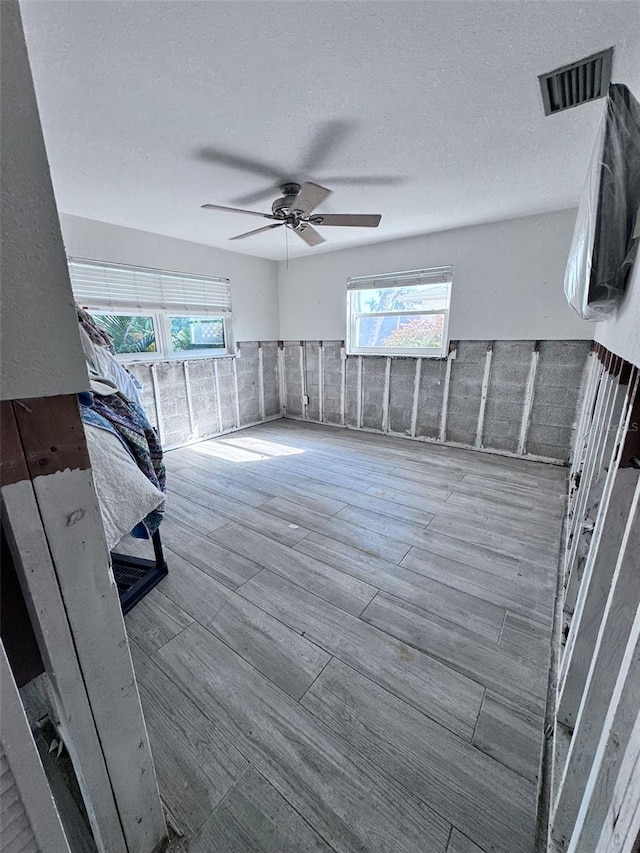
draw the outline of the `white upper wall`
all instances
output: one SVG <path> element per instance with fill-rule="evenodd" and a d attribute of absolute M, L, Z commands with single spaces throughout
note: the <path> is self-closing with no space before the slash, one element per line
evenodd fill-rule
<path fill-rule="evenodd" d="M 86 388 L 88 381 L 54 197 L 21 23 L 18 3 L 5 0 L 0 5 L 2 20 L 2 181 L 2 278 L 0 311 L 1 364 L 0 385 L 2 400 L 73 393 Z"/>
<path fill-rule="evenodd" d="M 346 328 L 346 281 L 350 276 L 369 275 L 453 264 L 453 283 L 449 332 L 451 340 L 548 339 L 592 339 L 594 325 L 580 319 L 567 304 L 563 288 L 563 278 L 575 220 L 575 210 L 571 209 L 424 235 L 327 253 L 279 264 L 280 339 L 344 339 Z"/>
<path fill-rule="evenodd" d="M 640 367 L 640 258 L 638 258 L 633 269 L 624 300 L 616 312 L 606 321 L 597 324 L 595 331 L 595 339 L 604 346 L 615 354 Z"/>
<path fill-rule="evenodd" d="M 200 275 L 208 275 L 228 278 L 231 283 L 235 341 L 277 339 L 279 323 L 277 269 L 274 261 L 247 256 L 196 243 L 61 213 L 61 226 L 68 256 L 119 264 L 150 267 Z"/>

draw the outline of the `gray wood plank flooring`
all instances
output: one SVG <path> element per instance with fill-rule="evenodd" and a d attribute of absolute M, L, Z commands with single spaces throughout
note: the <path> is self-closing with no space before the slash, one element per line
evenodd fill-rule
<path fill-rule="evenodd" d="M 373 839 L 379 850 L 393 850 L 400 826 L 403 832 L 401 851 L 445 851 L 449 828 L 447 821 L 415 798 L 407 797 L 406 789 L 380 769 L 366 755 L 349 750 L 345 742 L 299 703 L 287 695 L 203 627 L 193 624 L 156 653 L 160 665 L 203 713 L 219 722 L 226 730 L 231 741 L 330 845 L 341 851 L 361 853 L 366 840 Z"/>
<path fill-rule="evenodd" d="M 558 551 L 565 503 L 566 470 L 538 463 L 292 421 L 280 420 L 167 453 L 168 513 L 162 531 L 170 573 L 126 618 L 163 800 L 184 837 L 179 850 L 197 853 L 533 853 L 538 775 L 540 767 Z"/>
<path fill-rule="evenodd" d="M 365 753 L 418 798 L 429 804 L 444 818 L 478 840 L 484 848 L 505 851 L 524 850 L 532 837 L 535 818 L 534 786 L 482 752 L 413 709 L 407 708 L 400 699 L 339 661 L 333 660 L 303 698 L 302 703 L 345 740 L 354 751 Z"/>
<path fill-rule="evenodd" d="M 210 817 L 211 811 L 249 766 L 247 761 L 217 721 L 204 714 L 179 688 L 136 644 L 132 642 L 131 651 L 163 800 L 185 833 L 194 833 Z"/>
<path fill-rule="evenodd" d="M 401 566 L 374 557 L 329 538 L 311 532 L 295 546 L 295 550 L 314 556 L 344 572 L 376 585 L 379 589 L 453 622 L 462 625 L 495 642 L 499 641 L 505 618 L 505 610 L 500 606 L 414 572 Z"/>
<path fill-rule="evenodd" d="M 326 602 L 278 575 L 265 570 L 240 589 L 240 594 L 334 655 L 400 696 L 409 703 L 465 738 L 470 739 L 477 719 L 484 690 L 480 685 L 430 656 L 399 642 L 384 632 Z"/>
<path fill-rule="evenodd" d="M 332 853 L 332 849 L 257 770 L 249 768 L 211 816 L 187 849 L 192 853 L 248 853 L 259 850 L 271 853 Z"/>
<path fill-rule="evenodd" d="M 454 828 L 447 849 L 447 853 L 486 853 L 467 837 Z"/>

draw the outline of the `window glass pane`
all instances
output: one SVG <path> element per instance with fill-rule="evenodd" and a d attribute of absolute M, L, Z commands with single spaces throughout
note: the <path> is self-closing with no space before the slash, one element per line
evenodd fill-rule
<path fill-rule="evenodd" d="M 353 310 L 357 313 L 370 313 L 396 311 L 421 311 L 438 310 L 446 308 L 448 303 L 450 285 L 446 282 L 436 284 L 421 284 L 402 287 L 394 287 L 353 291 Z"/>
<path fill-rule="evenodd" d="M 356 346 L 360 347 L 404 349 L 417 348 L 442 348 L 444 340 L 445 314 L 414 315 L 410 314 L 403 315 L 358 317 L 356 328 Z"/>
<path fill-rule="evenodd" d="M 220 349 L 225 348 L 224 331 L 224 320 L 219 317 L 170 317 L 171 342 L 173 351 L 192 351 L 197 350 Z"/>
<path fill-rule="evenodd" d="M 111 336 L 115 352 L 119 354 L 125 354 L 151 352 L 157 352 L 156 335 L 152 316 L 116 314 L 100 314 L 96 313 L 92 315 L 95 322 L 99 326 Z"/>

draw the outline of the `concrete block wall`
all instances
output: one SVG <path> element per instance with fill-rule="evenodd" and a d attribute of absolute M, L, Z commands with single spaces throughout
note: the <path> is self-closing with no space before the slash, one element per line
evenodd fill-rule
<path fill-rule="evenodd" d="M 219 431 L 217 403 L 215 397 L 211 392 L 215 387 L 215 376 L 213 359 L 198 359 L 188 363 L 188 372 L 191 391 L 193 413 L 195 422 L 193 431 L 198 435 L 206 436 L 215 434 Z"/>
<path fill-rule="evenodd" d="M 300 355 L 301 345 L 303 346 L 300 341 L 288 341 L 284 343 L 283 352 L 284 390 L 284 398 L 286 402 L 286 407 L 291 417 L 301 417 L 303 413 L 302 394 L 303 396 L 302 383 L 302 376 L 300 364 Z"/>
<path fill-rule="evenodd" d="M 341 356 L 342 346 L 340 341 L 322 342 L 323 357 L 323 406 L 324 422 L 331 424 L 341 424 L 342 375 L 343 360 Z"/>
<path fill-rule="evenodd" d="M 590 341 L 460 341 L 452 344 L 452 348 L 444 427 L 444 441 L 450 444 L 484 448 L 505 453 L 518 453 L 526 419 L 524 455 L 564 462 L 570 457 L 575 418 Z M 448 359 L 430 359 L 345 356 L 342 341 L 303 342 L 302 374 L 300 357 L 301 341 L 283 344 L 286 385 L 285 416 L 430 440 L 440 440 L 441 436 Z M 533 361 L 535 377 L 528 402 L 527 391 Z M 478 426 L 484 395 L 484 410 L 479 437 Z M 302 402 L 303 387 L 310 400 L 306 406 Z M 485 381 L 488 352 L 490 369 Z M 418 383 L 416 379 L 418 361 L 420 361 Z"/>
<path fill-rule="evenodd" d="M 418 401 L 416 417 L 416 435 L 430 439 L 438 439 L 443 401 L 443 394 L 446 371 L 446 361 L 442 359 L 422 359 L 420 369 L 420 380 L 418 390 Z M 412 364 L 416 359 L 405 359 Z M 407 408 L 406 402 L 404 406 L 405 412 Z"/>
<path fill-rule="evenodd" d="M 456 443 L 473 444 L 475 440 L 481 401 L 482 385 L 487 349 L 487 341 L 474 341 L 468 342 L 460 341 L 456 348 L 456 358 L 452 361 L 448 403 L 446 436 L 447 440 Z"/>
<path fill-rule="evenodd" d="M 484 422 L 483 440 L 486 446 L 510 452 L 517 451 L 523 412 L 523 391 L 526 387 L 531 366 L 533 345 L 531 341 L 497 341 L 493 343 L 492 360 Z M 572 423 L 575 411 L 568 418 L 568 422 Z M 537 394 L 542 393 L 542 388 L 537 388 Z"/>
<path fill-rule="evenodd" d="M 407 400 L 412 399 L 414 391 L 416 371 L 415 366 L 415 359 L 393 359 L 391 363 L 389 396 L 388 419 L 389 430 L 392 432 L 410 434 L 412 409 L 406 405 Z"/>
<path fill-rule="evenodd" d="M 441 440 L 448 360 L 345 355 L 342 341 L 243 342 L 239 345 L 240 357 L 132 364 L 129 368 L 143 383 L 143 399 L 151 421 L 158 427 L 157 411 L 165 447 L 174 447 L 279 416 L 282 410 L 289 417 L 428 440 Z M 584 341 L 463 341 L 453 343 L 451 348 L 444 429 L 444 442 L 506 453 L 519 453 L 523 419 L 527 419 L 524 454 L 566 463 L 570 456 L 575 419 L 586 360 L 591 345 Z M 525 400 L 533 361 L 536 372 L 529 406 Z M 485 390 L 485 403 L 480 436 L 478 423 Z M 485 369 L 490 352 L 490 368 L 485 386 Z"/>
<path fill-rule="evenodd" d="M 261 342 L 263 364 L 262 375 L 262 386 L 264 397 L 264 418 L 270 418 L 279 417 L 281 410 L 280 392 L 279 383 L 278 354 L 278 344 L 274 341 Z"/>
<path fill-rule="evenodd" d="M 358 413 L 358 378 L 359 360 L 355 358 L 347 358 L 345 368 L 345 424 L 354 428 L 359 428 Z M 287 406 L 286 412 L 287 418 L 289 415 L 289 411 Z M 328 414 L 325 408 L 325 418 Z"/>
<path fill-rule="evenodd" d="M 309 402 L 306 408 L 306 415 L 309 420 L 320 420 L 320 408 L 319 379 L 320 375 L 319 364 L 319 355 L 320 345 L 319 341 L 305 341 L 303 348 L 303 356 L 305 369 L 306 383 L 306 393 L 309 398 Z"/>
<path fill-rule="evenodd" d="M 536 392 L 534 396 L 527 445 L 529 452 L 542 456 L 553 455 L 555 449 L 570 445 L 572 437 L 571 425 L 578 406 L 581 382 L 585 363 L 585 341 L 541 341 L 536 377 Z"/>
<path fill-rule="evenodd" d="M 363 359 L 362 382 L 362 427 L 369 429 L 381 429 L 382 421 L 382 403 L 385 385 L 386 358 L 375 356 L 371 356 Z"/>
<path fill-rule="evenodd" d="M 277 342 L 254 342 L 239 343 L 240 357 L 226 357 L 128 364 L 128 369 L 141 381 L 143 402 L 151 422 L 159 430 L 165 449 L 175 447 L 280 416 L 280 403 Z M 260 370 L 260 349 L 262 353 L 262 370 Z"/>

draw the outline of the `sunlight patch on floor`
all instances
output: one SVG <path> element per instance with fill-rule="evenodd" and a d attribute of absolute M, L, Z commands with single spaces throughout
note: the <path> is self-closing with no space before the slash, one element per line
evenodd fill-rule
<path fill-rule="evenodd" d="M 268 461 L 273 458 L 284 457 L 304 453 L 304 450 L 281 443 L 272 441 L 239 439 L 217 439 L 213 441 L 200 443 L 192 445 L 189 450 L 202 455 L 227 461 L 243 463 Z"/>
<path fill-rule="evenodd" d="M 222 443 L 251 450 L 262 453 L 267 456 L 275 457 L 296 455 L 306 453 L 305 449 L 270 440 L 234 436 L 233 438 L 219 439 Z"/>

